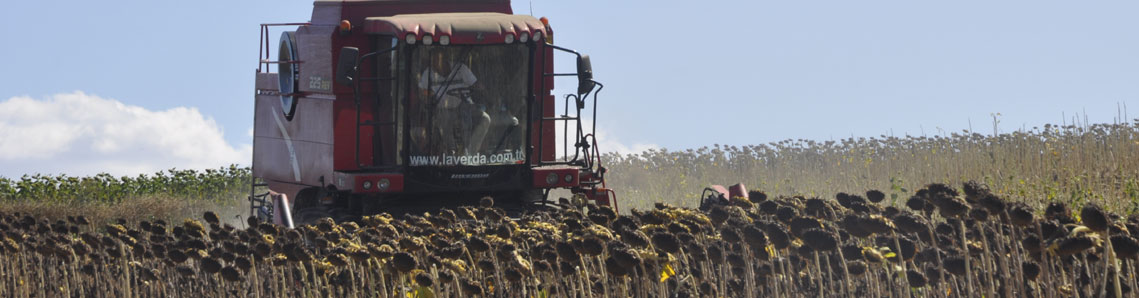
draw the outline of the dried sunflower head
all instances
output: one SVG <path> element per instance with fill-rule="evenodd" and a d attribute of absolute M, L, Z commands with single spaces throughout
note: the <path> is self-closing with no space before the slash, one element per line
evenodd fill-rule
<path fill-rule="evenodd" d="M 414 275 L 414 279 L 417 284 L 422 287 L 430 287 L 434 284 L 434 279 L 430 275 L 425 272 L 420 271 Z"/>
<path fill-rule="evenodd" d="M 866 273 L 868 268 L 867 264 L 863 261 L 859 260 L 853 261 L 847 261 L 847 269 L 850 274 L 854 276 L 860 276 Z"/>
<path fill-rule="evenodd" d="M 211 257 L 207 257 L 200 260 L 199 268 L 203 271 L 212 274 L 219 272 L 222 268 L 222 264 L 215 259 Z"/>
<path fill-rule="evenodd" d="M 237 269 L 232 266 L 226 266 L 220 270 L 221 276 L 225 279 L 232 282 L 241 281 L 242 279 L 242 275 Z"/>
<path fill-rule="evenodd" d="M 664 232 L 660 233 L 656 233 L 651 237 L 651 241 L 654 246 L 655 247 L 669 253 L 676 253 L 680 251 L 680 243 L 676 236 L 670 233 Z"/>
<path fill-rule="evenodd" d="M 398 252 L 393 255 L 392 260 L 392 264 L 395 269 L 401 273 L 405 273 L 409 272 L 419 265 L 415 257 L 410 254 L 406 252 Z"/>
<path fill-rule="evenodd" d="M 816 228 L 808 230 L 802 236 L 803 241 L 814 250 L 825 251 L 831 251 L 837 249 L 838 243 L 837 235 L 835 235 L 831 232 Z"/>
<path fill-rule="evenodd" d="M 768 243 L 766 234 L 758 227 L 754 225 L 750 225 L 743 229 L 744 242 L 753 247 L 766 247 Z"/>
<path fill-rule="evenodd" d="M 604 260 L 605 269 L 610 275 L 619 277 L 624 276 L 628 274 L 628 269 L 634 267 L 627 267 L 622 265 L 614 256 L 610 256 Z"/>
<path fill-rule="evenodd" d="M 1139 242 L 1134 237 L 1127 235 L 1113 235 L 1111 238 L 1111 242 L 1114 252 L 1121 258 L 1135 258 L 1139 253 Z"/>
<path fill-rule="evenodd" d="M 1021 202 L 1018 202 L 1013 204 L 1008 210 L 1010 220 L 1014 225 L 1021 226 L 1028 226 L 1034 221 L 1033 208 L 1026 204 Z"/>
<path fill-rule="evenodd" d="M 906 272 L 906 276 L 910 287 L 915 288 L 919 288 L 923 287 L 927 284 L 928 280 L 923 273 L 912 269 L 911 269 Z"/>
<path fill-rule="evenodd" d="M 220 222 L 219 218 L 216 213 L 215 213 L 211 211 L 206 211 L 203 216 L 204 220 L 208 223 L 213 224 L 220 224 Z"/>
<path fill-rule="evenodd" d="M 866 198 L 870 201 L 874 203 L 879 203 L 885 199 L 885 195 L 882 191 L 876 190 L 870 190 L 866 192 Z"/>
<path fill-rule="evenodd" d="M 1106 212 L 1099 206 L 1093 203 L 1088 203 L 1081 209 L 1080 219 L 1082 223 L 1093 231 L 1098 232 L 1106 231 L 1109 225 L 1111 224 L 1110 219 Z"/>

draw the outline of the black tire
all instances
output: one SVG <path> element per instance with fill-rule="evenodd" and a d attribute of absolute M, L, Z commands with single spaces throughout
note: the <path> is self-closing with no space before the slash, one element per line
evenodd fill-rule
<path fill-rule="evenodd" d="M 321 208 L 314 208 L 300 209 L 294 211 L 293 218 L 294 222 L 294 226 L 298 227 L 304 225 L 310 225 L 314 224 L 323 218 L 331 217 L 325 208 Z"/>
<path fill-rule="evenodd" d="M 326 207 L 321 205 L 318 197 L 319 193 L 319 189 L 315 188 L 307 188 L 298 192 L 293 202 L 292 211 L 292 217 L 294 226 L 298 226 L 316 223 L 320 218 L 331 217 Z"/>

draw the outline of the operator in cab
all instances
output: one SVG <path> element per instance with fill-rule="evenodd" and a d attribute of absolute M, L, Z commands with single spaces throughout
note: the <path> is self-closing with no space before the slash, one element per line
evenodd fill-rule
<path fill-rule="evenodd" d="M 473 155 L 479 153 L 489 128 L 491 120 L 484 107 L 476 104 L 471 97 L 471 90 L 479 80 L 466 64 L 451 62 L 459 57 L 451 57 L 446 49 L 436 48 L 430 51 L 430 66 L 425 68 L 419 75 L 418 84 L 421 98 L 426 99 L 426 103 L 434 106 L 435 132 L 446 150 L 456 150 L 455 154 Z M 466 146 L 457 149 L 457 145 L 461 144 Z"/>

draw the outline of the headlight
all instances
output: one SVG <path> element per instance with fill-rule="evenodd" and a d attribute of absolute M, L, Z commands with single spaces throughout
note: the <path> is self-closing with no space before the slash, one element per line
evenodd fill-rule
<path fill-rule="evenodd" d="M 372 185 L 372 182 L 370 181 L 364 181 L 363 183 L 363 187 L 365 190 L 370 189 L 371 189 Z"/>
<path fill-rule="evenodd" d="M 558 177 L 556 173 L 549 173 L 545 178 L 547 185 L 552 185 L 556 183 L 557 183 Z"/>
<path fill-rule="evenodd" d="M 542 37 L 542 33 L 540 31 L 536 31 L 533 36 L 533 40 L 536 42 L 540 41 Z"/>
<path fill-rule="evenodd" d="M 416 42 L 416 36 L 413 34 L 407 34 L 405 40 L 407 44 L 415 44 Z"/>
<path fill-rule="evenodd" d="M 439 41 L 440 45 L 449 45 L 450 41 L 450 40 L 449 36 L 445 35 L 439 38 Z"/>
<path fill-rule="evenodd" d="M 505 37 L 505 42 L 506 44 L 510 44 L 513 43 L 514 39 L 514 36 L 511 34 L 507 34 Z"/>
<path fill-rule="evenodd" d="M 571 174 L 568 174 L 564 176 L 564 181 L 567 183 L 571 183 L 573 180 L 573 178 Z"/>
<path fill-rule="evenodd" d="M 424 35 L 423 38 L 423 44 L 426 45 L 432 45 L 433 41 L 432 36 L 430 35 Z"/>
<path fill-rule="evenodd" d="M 378 181 L 377 185 L 377 189 L 380 191 L 386 191 L 390 186 L 390 180 L 386 178 L 383 178 Z"/>
<path fill-rule="evenodd" d="M 524 43 L 528 42 L 529 38 L 529 33 L 525 32 L 524 32 L 519 35 L 519 41 L 523 43 Z"/>

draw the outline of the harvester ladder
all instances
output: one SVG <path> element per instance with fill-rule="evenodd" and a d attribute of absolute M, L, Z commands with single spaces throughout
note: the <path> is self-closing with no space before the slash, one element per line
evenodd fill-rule
<path fill-rule="evenodd" d="M 539 136 L 537 150 L 540 166 L 551 165 L 565 165 L 582 166 L 586 168 L 593 169 L 600 166 L 600 158 L 595 135 L 596 135 L 597 94 L 604 87 L 599 82 L 591 81 L 599 87 L 584 94 L 567 94 L 564 98 L 564 109 L 562 115 L 554 117 L 541 117 L 539 124 Z M 555 155 L 555 160 L 547 161 L 542 159 L 544 151 L 544 138 L 540 136 L 545 132 L 544 126 L 548 120 L 556 127 L 558 122 L 563 122 L 563 145 L 562 152 L 563 156 L 559 157 Z M 585 132 L 582 126 L 582 110 L 586 108 L 588 99 L 591 94 L 593 95 L 593 125 L 589 133 Z M 545 90 L 547 78 L 554 77 L 565 77 L 569 76 L 580 77 L 580 73 L 543 73 L 540 90 Z M 572 158 L 569 157 L 569 128 L 572 124 L 576 127 L 574 141 L 575 150 Z M 575 51 L 550 44 L 545 44 L 547 47 L 574 55 L 579 59 L 583 56 Z M 537 100 L 539 105 L 538 114 L 545 110 L 545 98 Z M 553 59 L 542 59 L 543 70 L 548 69 L 546 63 Z M 574 104 L 574 114 L 570 116 L 570 106 L 571 100 Z"/>
<path fill-rule="evenodd" d="M 355 164 L 362 169 L 372 169 L 385 167 L 384 165 L 380 165 L 385 157 L 384 146 L 382 142 L 382 126 L 391 131 L 393 136 L 399 133 L 394 129 L 397 124 L 396 110 L 394 97 L 388 92 L 386 101 L 384 92 L 381 92 L 381 83 L 395 81 L 399 78 L 388 71 L 388 76 L 380 77 L 381 71 L 379 64 L 379 59 L 370 65 L 374 66 L 375 77 L 362 77 L 358 79 L 356 84 L 353 84 L 356 116 L 355 143 Z M 361 120 L 361 113 L 360 90 L 362 84 L 371 84 L 372 89 L 375 93 L 373 115 L 371 120 Z M 368 164 L 360 161 L 360 133 L 362 127 L 372 127 L 372 159 Z M 359 60 L 359 64 L 366 65 L 364 61 L 369 58 L 374 58 L 381 55 L 396 52 L 397 46 L 386 49 L 380 49 L 363 55 Z M 378 121 L 381 117 L 385 103 L 391 106 L 392 112 L 390 121 Z M 378 38 L 374 38 L 371 44 L 380 45 Z"/>

